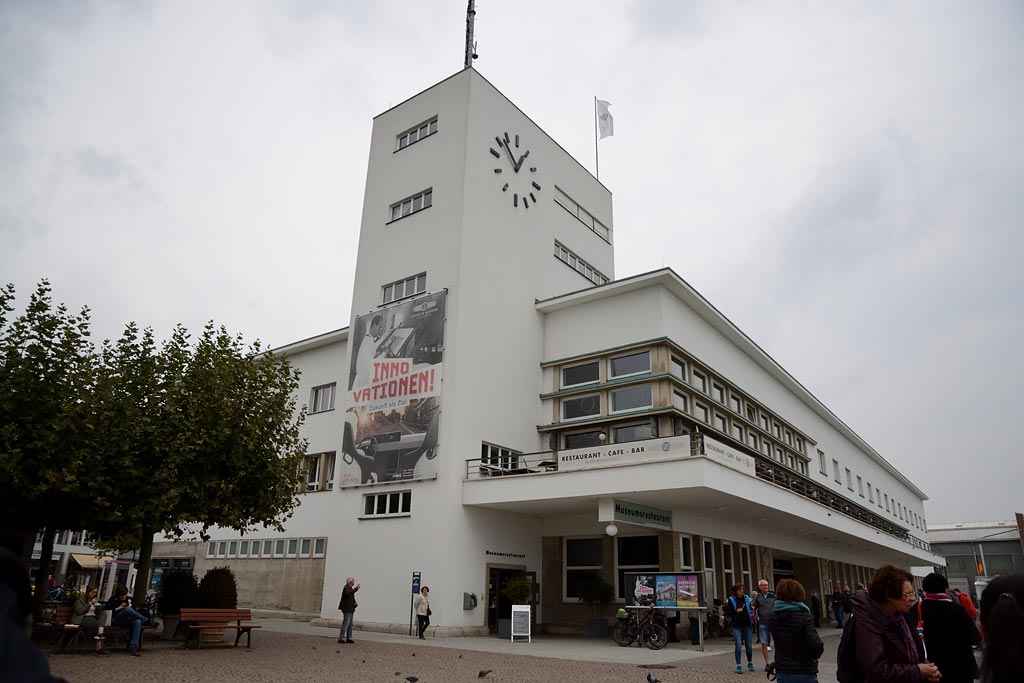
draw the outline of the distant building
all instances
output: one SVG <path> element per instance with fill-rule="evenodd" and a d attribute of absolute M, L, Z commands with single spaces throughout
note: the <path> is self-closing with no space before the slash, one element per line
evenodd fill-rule
<path fill-rule="evenodd" d="M 864 583 L 879 564 L 942 565 L 925 540 L 924 493 L 671 268 L 615 279 L 614 242 L 638 237 L 614 228 L 611 192 L 477 71 L 469 67 L 375 117 L 373 124 L 349 327 L 275 349 L 302 371 L 298 399 L 308 412 L 302 432 L 309 442 L 303 498 L 283 531 L 213 529 L 208 543 L 157 543 L 158 558 L 194 557 L 197 575 L 216 565 L 230 565 L 238 578 L 241 605 L 334 621 L 345 576 L 361 581 L 357 627 L 398 632 L 407 629 L 414 571 L 431 590 L 432 634 L 455 635 L 494 632 L 512 609 L 500 590 L 509 578 L 523 576 L 533 581 L 533 619 L 550 632 L 578 630 L 591 611 L 579 602 L 580 587 L 597 576 L 615 587 L 620 603 L 631 590 L 626 573 L 690 572 L 703 578 L 704 599 L 723 598 L 732 584 L 795 577 L 821 596 L 836 586 Z M 652 197 L 670 223 L 687 210 L 678 197 Z M 698 241 L 686 253 L 665 254 L 681 269 L 703 252 Z M 757 284 L 722 264 L 722 275 L 756 295 Z M 311 273 L 310 288 L 333 276 Z"/>
<path fill-rule="evenodd" d="M 976 586 L 988 583 L 983 579 L 1003 574 L 1024 572 L 1024 515 L 1018 515 L 1016 520 L 992 522 L 965 522 L 961 523 L 928 525 L 927 534 L 932 550 L 946 559 L 945 573 L 952 586 L 968 592 L 977 600 L 980 592 Z"/>

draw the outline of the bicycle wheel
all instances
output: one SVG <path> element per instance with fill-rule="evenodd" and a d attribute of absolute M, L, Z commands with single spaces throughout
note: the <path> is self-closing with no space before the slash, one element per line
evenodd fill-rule
<path fill-rule="evenodd" d="M 652 623 L 645 626 L 641 631 L 640 636 L 641 640 L 646 647 L 653 650 L 659 650 L 664 648 L 668 642 L 668 633 L 667 628 L 660 624 Z"/>
<path fill-rule="evenodd" d="M 619 646 L 626 647 L 632 644 L 637 637 L 636 628 L 636 623 L 631 620 L 620 620 L 613 629 L 612 635 L 614 640 Z"/>

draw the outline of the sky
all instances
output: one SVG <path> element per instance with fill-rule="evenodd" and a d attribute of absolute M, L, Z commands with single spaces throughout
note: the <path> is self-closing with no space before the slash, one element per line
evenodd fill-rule
<path fill-rule="evenodd" d="M 929 496 L 925 511 L 929 523 L 1009 519 L 1024 508 L 1024 458 L 1014 434 L 1022 413 L 1024 309 L 1024 3 L 868 0 L 864 2 L 620 0 L 477 2 L 477 69 L 588 169 L 594 170 L 593 97 L 611 102 L 616 134 L 600 142 L 600 179 L 613 193 L 617 278 L 670 266 Z M 347 326 L 372 117 L 463 68 L 466 0 L 217 0 L 0 0 L 0 283 L 14 283 L 22 304 L 42 277 L 51 280 L 54 299 L 74 309 L 90 306 L 95 339 L 115 338 L 130 320 L 165 337 L 177 322 L 197 332 L 209 320 L 274 347 Z"/>

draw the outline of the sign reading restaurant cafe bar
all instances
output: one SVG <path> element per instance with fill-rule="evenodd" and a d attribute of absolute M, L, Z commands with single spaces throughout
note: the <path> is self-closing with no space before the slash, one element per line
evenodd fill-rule
<path fill-rule="evenodd" d="M 558 471 L 587 469 L 615 465 L 623 465 L 675 459 L 690 456 L 690 437 L 686 435 L 678 436 L 565 450 L 560 452 L 558 458 Z"/>

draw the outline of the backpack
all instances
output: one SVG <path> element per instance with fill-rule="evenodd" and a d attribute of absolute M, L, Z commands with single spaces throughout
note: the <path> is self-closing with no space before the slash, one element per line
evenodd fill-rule
<path fill-rule="evenodd" d="M 844 626 L 837 654 L 837 680 L 841 683 L 863 683 L 865 676 L 856 657 L 856 650 L 855 625 L 856 619 L 855 615 L 850 617 Z"/>

